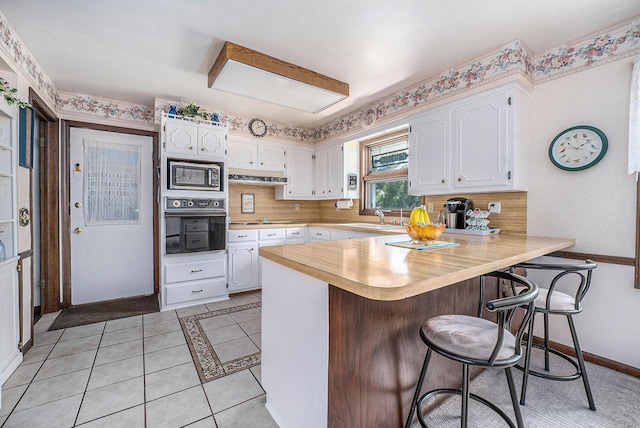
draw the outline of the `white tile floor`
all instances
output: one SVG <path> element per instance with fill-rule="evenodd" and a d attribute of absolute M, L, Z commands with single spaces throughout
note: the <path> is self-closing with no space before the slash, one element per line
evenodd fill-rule
<path fill-rule="evenodd" d="M 0 411 L 0 424 L 4 427 L 145 427 L 151 428 L 162 427 L 222 428 L 233 427 L 278 427 L 264 407 L 265 393 L 260 384 L 260 365 L 205 383 L 201 383 L 177 318 L 261 300 L 260 292 L 237 296 L 227 301 L 53 331 L 46 331 L 57 314 L 44 315 L 36 324 L 34 345 L 25 356 L 24 361 L 2 387 L 2 407 Z M 260 347 L 260 310 L 253 309 L 207 319 L 206 333 L 221 360 L 236 358 L 240 352 L 257 352 Z"/>

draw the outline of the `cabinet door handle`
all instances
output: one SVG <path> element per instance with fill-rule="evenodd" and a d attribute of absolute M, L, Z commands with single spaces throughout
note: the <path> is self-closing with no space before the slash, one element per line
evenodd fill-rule
<path fill-rule="evenodd" d="M 297 232 L 292 232 L 291 235 L 298 235 L 301 233 Z"/>
<path fill-rule="evenodd" d="M 443 184 L 446 182 L 445 179 L 442 179 L 441 182 Z"/>
<path fill-rule="evenodd" d="M 189 150 L 193 150 L 193 147 L 191 146 L 188 147 Z"/>
<path fill-rule="evenodd" d="M 276 234 L 267 234 L 267 236 L 276 236 Z"/>
<path fill-rule="evenodd" d="M 201 290 L 195 290 L 191 291 L 191 294 L 195 294 L 203 292 L 203 289 L 199 289 Z"/>
<path fill-rule="evenodd" d="M 201 151 L 206 151 L 206 149 L 207 148 L 203 147 L 202 146 Z"/>
<path fill-rule="evenodd" d="M 203 271 L 203 269 L 200 269 L 196 270 L 191 270 L 191 273 L 198 273 Z"/>
<path fill-rule="evenodd" d="M 253 161 L 248 162 L 251 164 L 253 164 Z"/>
<path fill-rule="evenodd" d="M 460 177 L 458 177 L 457 181 L 460 182 L 462 181 L 462 178 Z"/>
<path fill-rule="evenodd" d="M 247 235 L 238 235 L 238 238 L 243 238 L 249 236 Z"/>

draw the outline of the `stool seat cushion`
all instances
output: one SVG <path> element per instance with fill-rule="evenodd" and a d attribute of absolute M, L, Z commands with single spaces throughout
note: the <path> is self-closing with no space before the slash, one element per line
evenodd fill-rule
<path fill-rule="evenodd" d="M 442 315 L 430 319 L 421 327 L 427 340 L 439 348 L 451 354 L 466 358 L 488 361 L 495 347 L 498 334 L 498 325 L 491 321 L 476 317 L 464 315 Z M 511 358 L 516 354 L 515 345 L 515 338 L 509 331 L 505 330 L 503 343 L 495 362 Z"/>
<path fill-rule="evenodd" d="M 575 297 L 558 291 L 554 290 L 551 297 L 550 306 L 549 310 L 554 311 L 559 311 L 576 312 Z M 535 300 L 535 308 L 547 309 L 546 304 L 549 289 L 539 288 L 539 292 L 538 296 Z M 581 310 L 580 305 L 578 311 Z"/>

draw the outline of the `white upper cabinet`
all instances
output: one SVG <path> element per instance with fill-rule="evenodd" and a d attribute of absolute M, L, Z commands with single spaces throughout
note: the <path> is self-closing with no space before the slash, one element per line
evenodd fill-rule
<path fill-rule="evenodd" d="M 342 145 L 327 148 L 327 175 L 326 179 L 327 183 L 327 195 L 329 199 L 342 198 L 343 196 L 343 185 L 344 181 L 343 176 L 343 149 Z"/>
<path fill-rule="evenodd" d="M 165 152 L 170 155 L 178 155 L 182 157 L 186 156 L 190 158 L 225 159 L 227 147 L 227 131 L 226 127 L 222 125 L 202 124 L 177 119 L 163 118 L 163 144 Z"/>
<path fill-rule="evenodd" d="M 430 195 L 463 192 L 467 193 L 496 191 L 527 190 L 528 174 L 527 160 L 528 150 L 527 125 L 528 107 L 528 95 L 518 86 L 511 84 L 456 101 L 428 112 L 410 122 L 409 159 L 409 193 L 413 195 Z"/>
<path fill-rule="evenodd" d="M 409 183 L 409 194 L 415 195 L 430 194 L 447 190 L 450 188 L 451 140 L 451 109 L 440 111 L 425 115 L 410 123 L 409 150 L 409 169 L 408 173 Z"/>
<path fill-rule="evenodd" d="M 233 168 L 249 170 L 260 170 L 284 172 L 286 167 L 286 151 L 284 146 L 274 143 L 268 143 L 264 141 L 254 141 L 238 138 L 233 138 L 229 145 L 229 167 Z"/>
<path fill-rule="evenodd" d="M 275 190 L 275 198 L 278 200 L 291 199 L 313 199 L 314 181 L 314 160 L 313 158 L 314 152 L 313 148 L 287 148 L 287 169 L 286 167 L 287 183 L 285 186 L 277 186 Z"/>
<path fill-rule="evenodd" d="M 461 106 L 454 109 L 454 128 L 453 137 L 454 141 L 453 186 L 458 189 L 471 189 L 493 187 L 508 187 L 510 179 L 511 163 L 508 158 L 508 144 L 507 139 L 509 128 L 509 100 L 511 96 L 509 93 L 499 93 Z"/>
<path fill-rule="evenodd" d="M 257 144 L 253 142 L 249 142 L 239 141 L 232 139 L 229 146 L 229 167 L 243 169 L 257 169 Z"/>
<path fill-rule="evenodd" d="M 258 145 L 258 169 L 273 171 L 285 171 L 286 165 L 286 150 L 280 146 Z"/>
<path fill-rule="evenodd" d="M 343 145 L 334 145 L 334 146 L 317 149 L 315 153 L 315 186 L 314 193 L 315 199 L 339 199 L 345 197 L 343 191 L 345 187 L 344 184 L 345 180 L 343 174 L 344 168 L 343 149 Z"/>
<path fill-rule="evenodd" d="M 328 158 L 327 149 L 322 150 L 317 150 L 315 153 L 315 176 L 314 195 L 316 199 L 328 199 L 328 193 L 327 172 Z"/>

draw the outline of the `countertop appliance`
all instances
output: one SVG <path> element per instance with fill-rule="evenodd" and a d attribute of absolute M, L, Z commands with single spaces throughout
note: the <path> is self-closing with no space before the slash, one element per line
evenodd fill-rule
<path fill-rule="evenodd" d="M 475 208 L 472 199 L 461 198 L 451 198 L 446 201 L 443 205 L 446 219 L 449 220 L 449 218 L 455 217 L 455 228 L 447 222 L 447 227 L 450 228 L 465 229 L 466 225 L 465 221 L 466 219 L 466 211 Z M 457 214 L 454 216 L 450 216 L 447 214 L 453 214 Z"/>
<path fill-rule="evenodd" d="M 165 248 L 166 254 L 175 254 L 208 251 L 223 251 L 226 247 L 226 199 L 166 198 L 165 207 Z"/>

